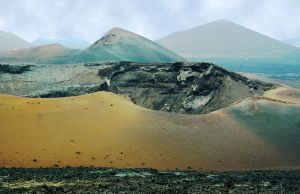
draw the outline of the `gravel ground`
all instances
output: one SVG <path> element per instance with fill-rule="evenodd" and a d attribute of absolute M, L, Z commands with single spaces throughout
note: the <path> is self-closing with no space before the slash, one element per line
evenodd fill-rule
<path fill-rule="evenodd" d="M 159 171 L 151 169 L 125 169 L 103 168 L 43 168 L 35 169 L 13 168 L 0 168 L 0 193 L 108 193 L 201 193 L 293 193 L 300 193 L 300 171 L 258 171 L 236 172 L 207 172 L 185 171 Z"/>

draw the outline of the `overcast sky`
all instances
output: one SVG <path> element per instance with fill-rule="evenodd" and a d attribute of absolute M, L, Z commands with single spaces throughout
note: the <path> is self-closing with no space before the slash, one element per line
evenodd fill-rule
<path fill-rule="evenodd" d="M 90 42 L 97 40 L 107 31 L 111 28 L 118 26 L 142 35 L 153 40 L 160 38 L 173 32 L 183 30 L 218 19 L 227 19 L 277 39 L 284 39 L 300 37 L 300 0 L 0 0 L 0 30 L 12 32 L 25 39 L 31 41 L 39 37 L 57 37 L 78 36 Z"/>

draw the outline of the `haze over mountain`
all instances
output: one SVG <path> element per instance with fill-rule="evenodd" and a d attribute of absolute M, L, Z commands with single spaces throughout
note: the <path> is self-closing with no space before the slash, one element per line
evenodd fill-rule
<path fill-rule="evenodd" d="M 12 50 L 16 49 L 29 48 L 34 46 L 25 40 L 19 37 L 12 33 L 8 32 L 0 31 L 0 52 L 3 51 Z"/>
<path fill-rule="evenodd" d="M 77 53 L 79 53 L 79 50 L 67 48 L 59 44 L 50 44 L 48 45 L 40 46 L 36 47 L 9 51 L 3 52 L 0 53 L 0 60 L 2 61 L 17 62 L 29 62 L 40 63 L 38 62 L 45 63 L 56 63 L 59 59 L 63 57 L 64 58 L 71 56 Z"/>
<path fill-rule="evenodd" d="M 92 62 L 99 61 L 123 61 L 146 62 L 167 62 L 182 61 L 186 60 L 173 52 L 154 42 L 136 34 L 120 28 L 114 28 L 109 31 L 100 39 L 86 49 L 82 51 L 75 49 L 70 49 L 58 44 L 54 44 L 36 47 L 29 49 L 23 49 L 19 51 L 9 51 L 0 53 L 0 61 L 5 62 L 32 62 L 37 63 L 41 62 L 46 63 L 56 63 L 60 64 L 71 63 Z"/>
<path fill-rule="evenodd" d="M 64 46 L 69 48 L 80 49 L 86 49 L 90 44 L 90 43 L 84 40 L 79 37 L 71 36 L 73 37 L 55 38 L 38 38 L 31 43 L 37 46 L 47 45 L 52 44 L 60 44 Z"/>
<path fill-rule="evenodd" d="M 109 31 L 100 39 L 83 51 L 75 49 L 70 49 L 58 44 L 54 44 L 36 47 L 29 49 L 22 49 L 18 51 L 14 51 L 0 52 L 0 61 L 5 62 L 22 62 L 47 63 L 56 63 L 60 64 L 73 63 L 102 61 L 122 61 L 145 62 L 165 62 L 184 61 L 185 59 L 154 42 L 136 34 L 120 28 L 114 28 Z"/>
<path fill-rule="evenodd" d="M 77 56 L 75 61 L 83 62 L 84 61 L 124 61 L 147 62 L 165 62 L 182 61 L 185 59 L 170 51 L 156 43 L 152 41 L 134 33 L 120 28 L 113 28 L 103 35 L 103 37 L 97 41 L 92 45 Z"/>
<path fill-rule="evenodd" d="M 165 47 L 185 57 L 190 58 L 213 57 L 268 57 L 288 52 L 294 49 L 292 46 L 286 44 L 244 27 L 226 20 L 219 20 L 202 25 L 183 31 L 172 34 L 156 41 Z"/>
<path fill-rule="evenodd" d="M 300 47 L 300 36 L 299 38 L 295 38 L 286 40 L 284 40 L 284 42 L 291 45 L 295 47 Z"/>

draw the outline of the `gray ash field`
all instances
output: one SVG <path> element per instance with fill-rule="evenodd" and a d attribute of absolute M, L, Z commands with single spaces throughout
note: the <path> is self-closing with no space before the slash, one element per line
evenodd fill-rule
<path fill-rule="evenodd" d="M 159 171 L 152 169 L 127 169 L 105 168 L 38 168 L 34 169 L 18 168 L 0 168 L 0 193 L 101 193 L 105 192 L 120 193 L 208 193 L 279 193 L 300 193 L 300 171 L 257 171 L 235 172 L 214 172 L 180 171 Z"/>

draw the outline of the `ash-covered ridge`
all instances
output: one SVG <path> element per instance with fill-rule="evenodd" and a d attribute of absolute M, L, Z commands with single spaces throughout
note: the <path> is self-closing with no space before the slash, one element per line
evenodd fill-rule
<path fill-rule="evenodd" d="M 34 97 L 61 97 L 79 95 L 99 91 L 108 91 L 127 96 L 136 104 L 150 109 L 170 112 L 194 114 L 207 113 L 226 107 L 239 100 L 252 95 L 260 95 L 266 90 L 271 89 L 274 85 L 255 80 L 252 80 L 209 63 L 191 63 L 187 62 L 173 63 L 144 63 L 122 62 L 104 63 L 71 64 L 65 65 L 18 65 L 0 64 L 0 93 Z M 22 71 L 14 71 L 17 69 L 22 69 Z"/>

